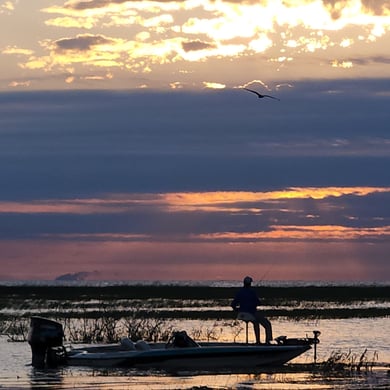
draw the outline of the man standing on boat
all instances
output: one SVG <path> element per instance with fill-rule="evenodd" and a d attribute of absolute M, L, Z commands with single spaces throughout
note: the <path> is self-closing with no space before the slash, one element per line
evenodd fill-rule
<path fill-rule="evenodd" d="M 264 327 L 266 335 L 265 334 L 266 344 L 270 344 L 273 338 L 272 333 L 272 326 L 270 322 L 261 312 L 257 311 L 257 306 L 260 306 L 260 301 L 255 291 L 251 286 L 253 280 L 250 276 L 246 276 L 243 281 L 243 286 L 236 294 L 231 304 L 234 311 L 241 313 L 249 313 L 251 316 L 251 320 L 250 320 L 253 324 L 256 340 L 256 344 L 260 344 L 260 324 Z"/>

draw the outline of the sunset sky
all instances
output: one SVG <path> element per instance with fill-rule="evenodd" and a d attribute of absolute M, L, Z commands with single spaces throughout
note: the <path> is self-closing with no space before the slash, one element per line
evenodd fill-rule
<path fill-rule="evenodd" d="M 211 1 L 39 0 L 0 0 L 0 280 L 52 280 L 62 275 L 83 273 L 87 279 L 133 280 L 240 280 L 247 274 L 258 280 L 390 281 L 390 0 L 249 0 Z M 280 99 L 259 98 L 242 88 L 249 88 Z"/>

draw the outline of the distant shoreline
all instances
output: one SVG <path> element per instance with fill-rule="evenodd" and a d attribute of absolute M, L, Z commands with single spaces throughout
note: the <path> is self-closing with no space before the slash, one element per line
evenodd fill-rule
<path fill-rule="evenodd" d="M 132 315 L 143 317 L 174 318 L 200 318 L 204 319 L 233 318 L 230 302 L 238 287 L 185 286 L 181 285 L 125 285 L 85 286 L 15 285 L 13 286 L 0 286 L 0 318 L 10 318 L 11 313 L 23 317 L 28 317 L 32 315 L 59 316 L 70 318 L 90 317 L 95 318 L 106 316 L 118 317 Z M 307 318 L 346 318 L 383 317 L 390 316 L 390 286 L 374 286 L 327 286 L 281 287 L 262 286 L 257 288 L 263 307 L 269 317 Z"/>
<path fill-rule="evenodd" d="M 242 285 L 242 280 L 204 280 L 200 281 L 190 280 L 129 280 L 124 281 L 102 280 L 73 280 L 57 279 L 55 280 L 0 280 L 0 287 L 5 286 L 60 286 L 85 287 L 89 286 L 94 287 L 123 286 L 188 286 L 211 287 L 238 287 Z M 284 280 L 254 280 L 254 286 L 277 287 L 306 287 L 310 286 L 319 287 L 332 287 L 336 286 L 353 287 L 369 287 L 386 286 L 390 287 L 390 280 L 386 281 L 324 281 Z"/>
<path fill-rule="evenodd" d="M 35 299 L 74 300 L 86 300 L 99 298 L 104 300 L 133 299 L 145 300 L 154 298 L 163 299 L 176 299 L 183 300 L 187 299 L 202 300 L 219 300 L 232 299 L 238 287 L 191 286 L 181 285 L 136 285 L 108 285 L 102 286 L 84 285 L 11 285 L 5 286 L 0 284 L 0 292 L 1 300 L 24 298 Z M 376 300 L 385 301 L 390 301 L 390 285 L 334 286 L 286 286 L 282 287 L 270 286 L 253 286 L 267 305 L 277 304 L 281 301 L 327 301 L 342 302 Z"/>

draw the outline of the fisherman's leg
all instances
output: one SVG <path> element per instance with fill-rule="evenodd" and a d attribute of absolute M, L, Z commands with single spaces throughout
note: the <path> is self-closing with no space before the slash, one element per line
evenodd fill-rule
<path fill-rule="evenodd" d="M 260 344 L 260 327 L 258 322 L 253 322 L 253 326 L 256 340 L 256 344 Z"/>
<path fill-rule="evenodd" d="M 258 313 L 257 314 L 256 316 L 258 321 L 265 329 L 266 337 L 265 335 L 266 341 L 266 343 L 268 343 L 272 340 L 273 340 L 272 330 L 272 326 L 269 320 L 264 316 Z"/>

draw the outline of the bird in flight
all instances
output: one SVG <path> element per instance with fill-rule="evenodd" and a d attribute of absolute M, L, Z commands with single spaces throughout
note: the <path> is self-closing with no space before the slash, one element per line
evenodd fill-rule
<path fill-rule="evenodd" d="M 259 93 L 259 92 L 246 88 L 244 88 L 244 89 L 257 95 L 259 99 L 260 98 L 264 98 L 266 97 L 280 101 L 281 100 L 277 98 L 269 95 L 264 95 Z"/>

